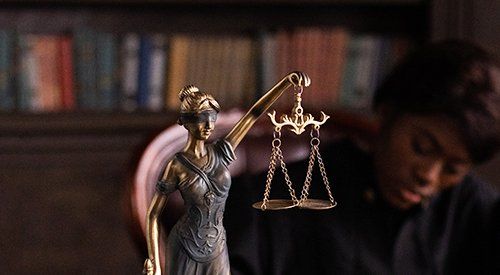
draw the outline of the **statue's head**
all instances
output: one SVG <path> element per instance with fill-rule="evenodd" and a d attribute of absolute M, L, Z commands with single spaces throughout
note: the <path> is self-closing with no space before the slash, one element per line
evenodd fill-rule
<path fill-rule="evenodd" d="M 183 125 L 189 132 L 193 136 L 197 139 L 207 140 L 214 128 L 215 122 L 217 118 L 217 115 L 220 110 L 220 106 L 213 96 L 207 93 L 201 91 L 196 87 L 192 85 L 187 85 L 179 92 L 179 98 L 181 102 L 180 109 L 180 116 L 178 122 L 179 125 Z"/>

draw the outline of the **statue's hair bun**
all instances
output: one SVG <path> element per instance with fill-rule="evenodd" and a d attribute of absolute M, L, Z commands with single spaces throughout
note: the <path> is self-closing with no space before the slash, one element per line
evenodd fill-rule
<path fill-rule="evenodd" d="M 196 86 L 192 85 L 188 85 L 181 89 L 181 91 L 179 93 L 179 98 L 181 102 L 189 95 L 193 93 L 195 93 L 199 92 L 199 90 Z"/>

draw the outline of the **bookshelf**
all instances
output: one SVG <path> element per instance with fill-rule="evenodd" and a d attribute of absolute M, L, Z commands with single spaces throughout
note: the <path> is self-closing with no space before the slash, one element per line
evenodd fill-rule
<path fill-rule="evenodd" d="M 122 109 L 89 110 L 77 108 L 45 112 L 14 110 L 0 112 L 0 180 L 3 189 L 0 198 L 8 207 L 2 207 L 2 219 L 10 221 L 1 227 L 0 235 L 9 236 L 0 254 L 5 264 L 0 267 L 0 273 L 32 274 L 36 273 L 59 274 L 82 273 L 139 274 L 142 268 L 142 259 L 129 237 L 123 212 L 126 189 L 125 183 L 138 154 L 156 133 L 175 122 L 177 113 L 167 109 L 126 111 Z M 259 40 L 262 33 L 292 32 L 299 28 L 335 28 L 341 26 L 353 33 L 409 37 L 417 43 L 429 40 L 429 1 L 405 0 L 313 0 L 233 1 L 129 0 L 7 1 L 0 6 L 0 30 L 12 30 L 22 34 L 47 35 L 67 35 L 83 28 L 109 33 L 121 37 L 130 34 L 162 33 L 169 37 L 173 35 L 202 36 L 237 36 Z M 256 90 L 267 89 L 261 84 L 255 84 Z M 260 62 L 257 54 L 255 62 Z"/>
<path fill-rule="evenodd" d="M 220 94 L 215 94 L 224 102 L 248 102 L 289 71 L 301 66 L 299 60 L 272 74 L 262 74 L 262 67 L 271 62 L 261 54 L 267 38 L 279 40 L 278 36 L 289 36 L 287 41 L 277 43 L 291 44 L 301 35 L 298 47 L 311 47 L 307 44 L 309 31 L 318 29 L 325 31 L 343 27 L 350 37 L 359 34 L 377 36 L 373 43 L 378 43 L 378 37 L 403 37 L 413 44 L 425 41 L 428 35 L 427 3 L 419 1 L 314 1 L 310 2 L 290 1 L 195 1 L 151 1 L 146 4 L 139 1 L 43 1 L 39 2 L 19 1 L 7 1 L 4 8 L 0 9 L 0 29 L 8 31 L 12 39 L 10 53 L 4 53 L 10 60 L 12 82 L 5 85 L 1 92 L 15 98 L 17 108 L 5 108 L 4 111 L 33 112 L 79 110 L 131 112 L 136 109 L 137 102 L 130 107 L 125 102 L 130 95 L 136 102 L 146 93 L 158 95 L 154 102 L 164 102 L 163 97 L 172 97 L 176 103 L 175 93 L 186 83 L 194 83 Z M 186 75 L 194 75 L 193 79 L 171 75 L 186 69 L 178 64 L 171 64 L 177 55 L 174 49 L 179 36 L 185 36 L 188 41 L 181 45 L 181 49 L 190 48 L 182 54 L 189 54 Z M 153 34 L 160 35 L 166 41 L 158 47 L 149 44 Z M 146 110 L 157 112 L 167 108 L 173 109 L 173 104 L 161 104 L 153 108 L 142 106 Z M 153 54 L 162 53 L 159 67 L 151 67 Z M 146 80 L 157 70 L 162 77 L 155 84 Z M 70 78 L 70 85 L 63 86 L 54 75 Z M 212 69 L 211 65 L 218 60 L 229 65 L 218 64 L 222 69 Z M 60 49 L 61 39 L 69 41 L 65 51 Z M 59 63 L 66 64 L 59 55 L 66 57 L 70 64 L 64 68 Z M 244 94 L 237 100 L 229 96 L 226 101 L 225 95 Z M 226 79 L 220 71 L 233 72 Z M 239 80 L 248 75 L 253 75 L 253 79 Z M 53 42 L 52 50 L 47 49 L 49 42 Z M 274 76 L 266 81 L 263 76 Z M 173 79 L 178 79 L 177 83 L 169 83 Z M 233 83 L 243 84 L 234 88 Z M 158 92 L 150 86 L 158 86 Z M 235 103 L 232 107 L 239 107 L 240 103 Z M 47 82 L 54 85 L 40 85 Z M 47 57 L 51 52 L 54 58 Z"/>

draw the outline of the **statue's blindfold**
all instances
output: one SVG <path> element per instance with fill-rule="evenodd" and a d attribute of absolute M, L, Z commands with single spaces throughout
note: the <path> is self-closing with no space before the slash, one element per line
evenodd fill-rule
<path fill-rule="evenodd" d="M 215 122 L 217 119 L 217 112 L 212 110 L 208 111 L 204 111 L 199 113 L 181 113 L 178 122 L 181 126 L 187 123 L 198 123 Z"/>

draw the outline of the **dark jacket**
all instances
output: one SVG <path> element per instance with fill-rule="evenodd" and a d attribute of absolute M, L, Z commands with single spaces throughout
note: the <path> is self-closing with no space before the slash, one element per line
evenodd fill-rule
<path fill-rule="evenodd" d="M 395 209 L 386 204 L 377 193 L 371 157 L 352 143 L 345 141 L 331 144 L 322 154 L 337 205 L 334 209 L 319 211 L 296 209 L 264 212 L 251 208 L 252 203 L 262 200 L 266 175 L 244 176 L 234 179 L 226 207 L 225 220 L 232 274 L 430 274 L 500 274 L 500 198 L 492 187 L 468 176 L 458 185 L 443 192 L 429 201 L 426 206 L 421 206 L 405 211 Z M 289 170 L 298 195 L 304 179 L 307 165 L 305 161 L 289 165 Z M 289 198 L 281 172 L 277 170 L 271 191 L 271 198 Z M 317 166 L 310 196 L 327 198 Z"/>

